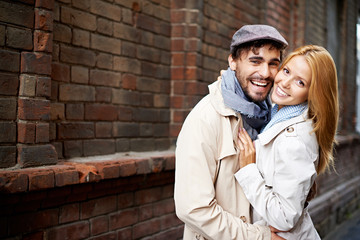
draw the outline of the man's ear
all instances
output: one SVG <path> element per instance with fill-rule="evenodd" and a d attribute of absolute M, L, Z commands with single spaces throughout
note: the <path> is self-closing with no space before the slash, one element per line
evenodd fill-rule
<path fill-rule="evenodd" d="M 235 71 L 236 69 L 236 63 L 231 54 L 230 54 L 228 58 L 228 63 L 231 70 Z"/>

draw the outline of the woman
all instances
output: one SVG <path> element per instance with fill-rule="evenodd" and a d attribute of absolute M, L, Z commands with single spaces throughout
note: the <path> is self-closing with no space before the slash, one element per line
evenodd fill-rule
<path fill-rule="evenodd" d="M 338 96 L 336 68 L 332 56 L 322 47 L 310 45 L 299 48 L 292 53 L 284 60 L 279 72 L 275 77 L 273 90 L 271 96 L 274 106 L 271 120 L 266 126 L 253 144 L 249 136 L 243 128 L 239 130 L 238 146 L 240 150 L 239 161 L 241 169 L 234 175 L 242 187 L 246 196 L 254 209 L 254 221 L 274 227 L 280 231 L 278 235 L 288 239 L 320 239 L 308 213 L 306 199 L 317 175 L 323 172 L 333 164 L 333 148 L 338 120 Z"/>

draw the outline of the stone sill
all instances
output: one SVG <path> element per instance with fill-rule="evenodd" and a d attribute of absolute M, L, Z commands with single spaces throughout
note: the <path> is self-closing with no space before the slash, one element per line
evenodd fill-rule
<path fill-rule="evenodd" d="M 31 168 L 17 169 L 8 169 L 0 170 L 0 193 L 13 193 L 28 192 L 85 183 L 96 182 L 107 179 L 113 179 L 121 177 L 126 177 L 145 174 L 156 173 L 175 169 L 175 155 L 173 150 L 158 152 L 147 152 L 137 153 L 133 152 L 125 153 L 120 153 L 104 156 L 96 156 L 80 158 L 75 158 L 64 161 L 60 161 L 55 165 L 44 166 Z"/>
<path fill-rule="evenodd" d="M 34 191 L 85 183 L 96 182 L 107 179 L 113 179 L 123 177 L 161 172 L 175 169 L 175 157 L 174 150 L 157 152 L 145 152 L 139 153 L 135 152 L 121 153 L 103 156 L 97 156 L 78 158 L 74 158 L 64 161 L 57 162 L 59 164 L 39 167 L 19 169 L 8 169 L 0 170 L 0 193 L 16 193 Z M 346 146 L 351 145 L 360 141 L 360 136 L 355 134 L 353 135 L 344 135 L 335 137 L 338 142 L 337 149 Z"/>

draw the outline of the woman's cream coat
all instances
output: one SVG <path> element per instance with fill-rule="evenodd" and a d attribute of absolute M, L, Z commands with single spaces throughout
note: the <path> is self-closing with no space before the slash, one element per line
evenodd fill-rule
<path fill-rule="evenodd" d="M 250 164 L 240 170 L 235 174 L 236 178 L 242 187 L 247 198 L 258 214 L 266 221 L 261 224 L 268 224 L 280 230 L 287 231 L 294 229 L 289 233 L 285 233 L 284 238 L 290 240 L 312 239 L 313 240 L 320 239 L 306 209 L 304 209 L 305 202 L 310 189 L 317 175 L 316 168 L 318 162 L 319 152 L 319 148 L 315 134 L 313 131 L 312 121 L 307 118 L 307 110 L 301 115 L 276 124 L 264 132 L 258 135 L 258 139 L 255 141 L 256 149 L 256 164 Z"/>
<path fill-rule="evenodd" d="M 242 126 L 242 119 L 238 118 L 233 110 L 225 107 L 221 93 L 221 82 L 217 81 L 209 86 L 210 93 L 199 102 L 190 113 L 185 121 L 178 137 L 176 151 L 175 189 L 174 196 L 177 216 L 185 223 L 183 240 L 194 239 L 249 239 L 253 240 L 270 239 L 270 231 L 268 227 L 250 224 L 250 205 L 244 194 L 242 189 L 235 179 L 234 175 L 239 169 L 235 142 L 239 126 Z"/>

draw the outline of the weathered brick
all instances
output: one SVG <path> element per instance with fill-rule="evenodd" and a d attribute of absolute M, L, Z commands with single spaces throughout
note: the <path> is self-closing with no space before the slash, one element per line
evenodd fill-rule
<path fill-rule="evenodd" d="M 6 50 L 0 49 L 0 70 L 8 71 L 13 72 L 18 72 L 20 69 L 20 55 L 19 53 Z"/>
<path fill-rule="evenodd" d="M 89 79 L 89 72 L 88 68 L 87 68 L 80 66 L 72 66 L 71 69 L 71 82 L 80 83 L 88 83 Z"/>
<path fill-rule="evenodd" d="M 109 120 L 107 121 L 116 120 L 117 118 L 117 110 L 116 106 L 112 105 L 104 104 L 86 104 L 85 107 L 85 120 L 97 120 L 104 121 Z"/>
<path fill-rule="evenodd" d="M 96 60 L 96 56 L 94 52 L 89 50 L 85 49 L 76 48 L 63 45 L 62 45 L 60 49 L 60 57 L 61 61 L 68 63 L 81 64 L 83 64 L 90 67 L 95 66 Z"/>
<path fill-rule="evenodd" d="M 115 140 L 109 139 L 96 139 L 92 140 L 84 140 L 84 147 L 83 152 L 84 150 L 84 156 L 88 156 L 101 155 L 111 154 L 115 153 Z"/>
<path fill-rule="evenodd" d="M 79 218 L 80 214 L 80 208 L 79 203 L 71 203 L 73 204 L 68 204 L 60 207 L 59 219 L 59 223 L 66 223 L 75 221 L 81 219 Z"/>
<path fill-rule="evenodd" d="M 59 171 L 55 171 L 55 186 L 58 187 L 62 187 L 67 185 L 71 185 L 78 184 L 79 182 L 79 173 L 75 170 L 64 169 L 64 170 Z"/>
<path fill-rule="evenodd" d="M 136 112 L 134 114 L 134 119 L 135 121 L 144 122 L 155 122 L 159 121 L 159 116 L 158 111 L 157 109 L 139 108 L 138 108 Z"/>
<path fill-rule="evenodd" d="M 72 32 L 70 27 L 66 25 L 55 22 L 54 25 L 53 36 L 53 40 L 56 41 L 67 43 L 70 43 L 72 38 Z M 57 51 L 52 51 L 55 52 Z"/>
<path fill-rule="evenodd" d="M 69 84 L 62 84 L 64 85 L 60 85 L 59 94 L 59 99 L 62 101 L 87 101 L 85 102 L 94 101 L 95 99 L 95 91 L 94 87 L 81 85 Z"/>
<path fill-rule="evenodd" d="M 89 11 L 90 9 L 91 0 L 87 0 L 83 1 L 76 1 L 72 2 L 72 6 L 86 11 Z"/>
<path fill-rule="evenodd" d="M 39 31 L 36 30 L 34 33 L 34 51 L 43 52 L 47 52 L 51 53 L 52 49 L 53 37 L 52 33 L 48 33 Z"/>
<path fill-rule="evenodd" d="M 100 0 L 92 0 L 91 2 L 90 11 L 95 14 L 98 15 L 117 21 L 120 21 L 121 19 L 121 8 L 118 6 L 114 4 L 105 2 Z"/>
<path fill-rule="evenodd" d="M 89 222 L 87 221 L 79 221 L 77 222 L 71 223 L 63 225 L 58 226 L 54 228 L 49 229 L 47 232 L 47 237 L 50 239 L 58 240 L 65 239 L 85 239 L 89 237 L 90 235 L 90 231 Z"/>
<path fill-rule="evenodd" d="M 63 6 L 61 8 L 61 21 L 64 23 L 79 27 L 85 29 L 92 31 L 96 31 L 96 16 L 92 14 L 82 11 Z"/>
<path fill-rule="evenodd" d="M 3 143 L 12 143 L 16 142 L 16 124 L 13 122 L 0 122 L 0 142 Z"/>
<path fill-rule="evenodd" d="M 65 118 L 65 107 L 63 103 L 51 103 L 50 106 L 50 120 L 54 121 L 57 120 L 64 120 Z"/>
<path fill-rule="evenodd" d="M 46 100 L 38 99 L 26 99 L 20 98 L 18 101 L 18 115 L 19 119 L 26 120 L 49 120 L 50 118 L 50 101 Z"/>
<path fill-rule="evenodd" d="M 42 9 L 35 9 L 35 28 L 36 30 L 51 31 L 53 30 L 53 12 Z M 53 0 L 49 0 L 51 1 L 43 1 L 46 2 L 53 2 Z"/>
<path fill-rule="evenodd" d="M 19 79 L 17 74 L 13 74 L 0 72 L 0 94 L 3 95 L 16 96 L 19 85 Z"/>
<path fill-rule="evenodd" d="M 5 39 L 6 33 L 5 26 L 0 25 L 0 46 L 4 46 L 5 44 Z"/>
<path fill-rule="evenodd" d="M 2 168 L 6 168 L 15 166 L 16 162 L 16 146 L 0 146 L 0 167 Z M 0 187 L 1 189 L 1 185 Z"/>
<path fill-rule="evenodd" d="M 87 219 L 95 216 L 99 216 L 108 213 L 110 213 L 116 210 L 116 196 L 107 196 L 109 197 L 105 197 L 99 198 L 85 202 L 81 203 L 81 213 L 80 218 L 83 219 Z"/>
<path fill-rule="evenodd" d="M 121 54 L 123 56 L 135 58 L 137 55 L 137 50 L 138 46 L 137 44 L 125 41 L 122 41 L 122 45 Z"/>
<path fill-rule="evenodd" d="M 122 88 L 127 89 L 134 90 L 136 89 L 137 81 L 137 77 L 135 75 L 131 74 L 123 74 L 122 77 Z"/>
<path fill-rule="evenodd" d="M 36 91 L 36 96 L 41 97 L 43 97 L 50 98 L 51 94 L 51 78 L 49 77 L 44 77 L 40 76 L 37 78 Z"/>
<path fill-rule="evenodd" d="M 127 58 L 123 57 L 114 56 L 114 70 L 124 72 L 128 72 L 134 74 L 140 74 L 141 72 L 141 64 L 139 60 L 131 58 Z"/>
<path fill-rule="evenodd" d="M 27 122 L 19 122 L 17 125 L 17 130 L 18 142 L 21 143 L 35 143 L 35 123 Z"/>
<path fill-rule="evenodd" d="M 83 143 L 82 141 L 78 141 L 74 140 L 75 141 L 64 141 L 64 155 L 66 158 L 79 157 L 83 155 Z"/>
<path fill-rule="evenodd" d="M 154 95 L 154 105 L 155 107 L 164 108 L 168 108 L 170 105 L 170 97 L 167 95 L 156 95 L 158 94 Z"/>
<path fill-rule="evenodd" d="M 57 218 L 58 214 L 58 209 L 46 209 L 48 210 L 43 210 L 34 212 L 24 213 L 14 215 L 9 218 L 9 234 L 12 235 L 21 234 L 25 232 L 35 232 L 35 231 L 43 228 L 47 228 L 55 225 L 59 223 Z M 33 220 L 36 219 L 36 221 Z"/>
<path fill-rule="evenodd" d="M 39 190 L 44 189 L 52 188 L 56 185 L 55 184 L 54 172 L 50 170 L 47 170 L 43 171 L 32 171 L 28 174 L 29 180 L 29 191 Z M 35 166 L 33 165 L 28 165 L 31 166 Z"/>
<path fill-rule="evenodd" d="M 139 124 L 137 123 L 130 123 L 118 122 L 114 122 L 113 125 L 113 136 L 118 137 L 134 137 L 139 136 Z"/>
<path fill-rule="evenodd" d="M 108 217 L 106 216 L 101 216 L 97 217 L 90 219 L 90 224 L 91 234 L 94 235 L 99 235 L 97 234 L 108 232 L 109 228 Z"/>
<path fill-rule="evenodd" d="M 89 122 L 87 123 L 83 122 L 85 123 L 62 123 L 58 124 L 58 138 L 61 139 L 73 139 L 90 138 L 94 138 L 95 134 L 94 124 Z"/>
<path fill-rule="evenodd" d="M 16 103 L 16 99 L 12 98 L 0 98 L 0 119 L 5 120 L 15 120 L 16 118 L 16 109 L 17 105 Z"/>
<path fill-rule="evenodd" d="M 35 7 L 41 8 L 45 8 L 50 10 L 54 8 L 54 0 L 36 0 L 35 3 Z"/>
<path fill-rule="evenodd" d="M 79 29 L 73 29 L 73 36 L 72 43 L 77 46 L 80 46 L 88 48 L 90 47 L 90 33 L 88 31 Z"/>
<path fill-rule="evenodd" d="M 122 106 L 118 107 L 118 120 L 123 121 L 131 121 L 133 118 L 133 109 L 128 107 L 120 107 Z"/>
<path fill-rule="evenodd" d="M 131 139 L 130 142 L 130 149 L 133 151 L 139 152 L 146 151 L 151 151 L 155 150 L 155 143 L 153 139 Z"/>
<path fill-rule="evenodd" d="M 51 55 L 49 55 L 42 53 L 26 52 L 22 52 L 21 55 L 21 72 L 24 73 L 33 73 L 50 75 L 51 73 Z"/>
<path fill-rule="evenodd" d="M 114 38 L 106 37 L 102 35 L 96 34 L 91 34 L 91 48 L 94 49 L 110 53 L 117 54 L 119 55 L 121 52 L 121 41 L 118 39 Z"/>
<path fill-rule="evenodd" d="M 114 213 L 109 215 L 109 229 L 112 230 L 119 229 L 128 226 L 132 225 L 138 222 L 138 209 L 134 208 L 136 209 L 129 209 Z"/>
<path fill-rule="evenodd" d="M 112 93 L 112 89 L 109 87 L 96 87 L 96 102 L 101 102 L 110 103 L 111 101 Z"/>
<path fill-rule="evenodd" d="M 139 99 L 139 94 L 136 92 L 132 92 L 120 89 L 112 89 L 112 102 L 116 104 L 120 104 L 136 106 L 139 105 L 140 97 Z"/>
<path fill-rule="evenodd" d="M 110 36 L 112 36 L 113 32 L 113 22 L 104 18 L 98 18 L 97 21 L 97 31 L 100 33 Z"/>
<path fill-rule="evenodd" d="M 35 142 L 38 143 L 44 143 L 49 142 L 49 123 L 37 123 L 36 126 L 36 133 Z"/>
<path fill-rule="evenodd" d="M 95 125 L 95 134 L 96 138 L 108 138 L 112 137 L 112 123 L 110 122 L 97 122 Z"/>
<path fill-rule="evenodd" d="M 151 220 L 142 222 L 134 226 L 133 237 L 136 239 L 143 237 L 148 236 L 160 231 L 161 229 L 160 220 L 156 218 Z"/>
<path fill-rule="evenodd" d="M 114 36 L 119 38 L 121 39 L 128 40 L 134 42 L 140 42 L 140 36 L 139 29 L 133 26 L 131 26 L 121 23 L 114 23 Z"/>
<path fill-rule="evenodd" d="M 83 120 L 84 118 L 84 114 L 85 110 L 84 109 L 84 105 L 82 104 L 66 104 L 66 119 L 71 120 Z"/>
<path fill-rule="evenodd" d="M 113 69 L 113 56 L 110 54 L 102 53 L 98 53 L 96 60 L 96 65 L 99 69 L 100 68 L 111 70 Z"/>
<path fill-rule="evenodd" d="M 130 151 L 130 143 L 129 139 L 125 138 L 121 139 L 116 139 L 116 152 L 125 152 Z"/>
<path fill-rule="evenodd" d="M 120 87 L 121 77 L 120 73 L 108 71 L 100 70 L 90 70 L 90 83 L 94 85 L 98 85 L 109 86 Z"/>
<path fill-rule="evenodd" d="M 34 10 L 33 6 L 23 5 L 25 4 L 19 4 L 12 2 L 1 1 L 0 4 L 0 20 L 1 22 L 5 22 L 30 28 L 32 28 L 34 24 Z"/>
<path fill-rule="evenodd" d="M 52 62 L 52 65 L 51 78 L 54 80 L 65 82 L 69 82 L 70 80 L 70 69 L 69 65 L 64 64 L 62 63 L 56 62 Z"/>
<path fill-rule="evenodd" d="M 29 29 L 23 29 L 19 28 L 7 27 L 7 38 L 6 42 L 7 46 L 14 48 L 24 49 L 27 50 L 32 50 L 33 46 L 32 37 L 32 31 Z"/>
<path fill-rule="evenodd" d="M 57 162 L 57 154 L 55 148 L 50 144 L 47 144 L 43 145 L 19 145 L 18 148 L 18 163 L 23 167 L 29 167 L 47 165 L 56 164 Z"/>

